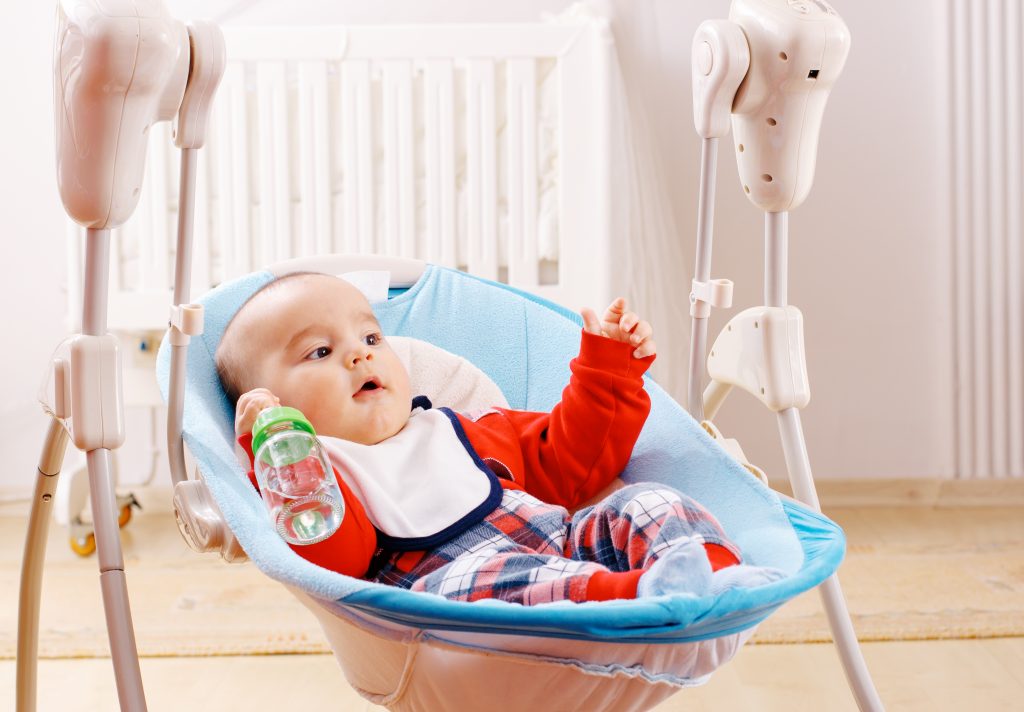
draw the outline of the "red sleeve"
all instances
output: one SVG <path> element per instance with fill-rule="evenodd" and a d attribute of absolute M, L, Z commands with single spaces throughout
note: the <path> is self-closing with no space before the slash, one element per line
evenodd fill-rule
<path fill-rule="evenodd" d="M 362 505 L 335 470 L 335 476 L 345 503 L 345 513 L 339 530 L 324 541 L 308 545 L 288 545 L 301 557 L 323 568 L 353 577 L 363 577 L 367 572 L 377 548 L 376 531 L 370 522 Z M 255 488 L 260 491 L 253 468 L 252 437 L 250 433 L 238 437 L 238 442 L 248 456 L 250 463 L 249 479 Z"/>
<path fill-rule="evenodd" d="M 643 387 L 643 375 L 654 360 L 654 355 L 639 360 L 631 355 L 636 348 L 626 343 L 583 332 L 580 353 L 570 364 L 571 377 L 560 401 L 549 414 L 510 410 L 500 410 L 515 432 L 523 460 L 522 484 L 526 491 L 544 501 L 572 508 L 592 498 L 621 473 L 628 461 L 650 409 L 650 399 Z"/>

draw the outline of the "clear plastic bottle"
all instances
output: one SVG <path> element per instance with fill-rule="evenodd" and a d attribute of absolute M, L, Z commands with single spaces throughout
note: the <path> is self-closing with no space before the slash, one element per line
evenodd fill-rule
<path fill-rule="evenodd" d="M 299 410 L 286 407 L 275 407 L 262 410 L 252 428 L 256 479 L 278 533 L 290 544 L 307 545 L 323 541 L 339 529 L 344 515 L 344 502 L 330 463 L 316 438 L 314 428 Z"/>

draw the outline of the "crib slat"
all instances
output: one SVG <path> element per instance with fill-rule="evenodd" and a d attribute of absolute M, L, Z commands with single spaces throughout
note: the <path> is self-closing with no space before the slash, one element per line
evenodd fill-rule
<path fill-rule="evenodd" d="M 236 193 L 237 186 L 234 177 L 238 168 L 234 163 L 245 159 L 234 154 L 235 131 L 249 132 L 245 114 L 239 115 L 236 95 L 240 89 L 245 97 L 245 68 L 237 62 L 228 62 L 219 91 L 220 95 L 213 107 L 213 134 L 210 139 L 209 149 L 216 155 L 217 167 L 217 209 L 218 235 L 220 243 L 221 275 L 225 281 L 241 275 L 250 265 L 242 263 L 243 256 L 239 251 L 239 233 L 242 229 L 236 203 L 242 198 Z"/>
<path fill-rule="evenodd" d="M 236 275 L 234 269 L 237 259 L 235 252 L 234 195 L 232 187 L 232 173 L 234 169 L 232 151 L 233 112 L 232 108 L 231 65 L 228 65 L 222 82 L 220 99 L 214 103 L 212 119 L 213 133 L 209 142 L 209 148 L 214 154 L 216 163 L 217 209 L 217 228 L 215 235 L 219 242 L 221 256 L 220 273 L 221 279 L 226 281 Z"/>
<path fill-rule="evenodd" d="M 224 80 L 225 99 L 221 103 L 230 106 L 230 114 L 223 124 L 227 132 L 221 135 L 226 145 L 230 140 L 230 158 L 227 164 L 222 165 L 221 175 L 225 184 L 230 186 L 231 212 L 228 216 L 231 230 L 224 238 L 232 241 L 231 262 L 225 261 L 225 274 L 228 278 L 242 275 L 254 268 L 252 243 L 254 235 L 251 226 L 252 198 L 250 188 L 249 129 L 245 68 L 241 62 L 232 62 L 227 65 Z"/>
<path fill-rule="evenodd" d="M 196 176 L 195 207 L 193 223 L 192 267 L 191 293 L 195 295 L 206 293 L 212 286 L 211 279 L 209 228 L 209 217 L 210 213 L 209 198 L 208 162 L 204 151 L 198 151 L 196 155 Z"/>
<path fill-rule="evenodd" d="M 149 235 L 149 240 L 141 240 L 135 243 L 134 276 L 134 285 L 136 290 L 142 290 L 153 281 L 153 253 L 158 237 L 158 223 L 153 212 L 153 194 L 158 191 L 156 169 L 158 157 L 166 148 L 159 143 L 158 125 L 153 125 L 151 129 L 150 139 L 147 148 L 147 157 L 140 199 L 133 216 L 128 221 L 136 220 L 142 227 L 141 232 Z M 122 266 L 128 266 L 129 255 L 128 242 L 119 230 L 113 233 L 112 251 L 117 257 L 117 263 L 112 263 L 110 269 L 120 271 Z"/>
<path fill-rule="evenodd" d="M 344 173 L 345 207 L 344 232 L 346 251 L 357 253 L 371 253 L 374 249 L 373 176 L 372 150 L 373 140 L 371 117 L 370 64 L 366 60 L 343 61 L 341 73 L 342 91 L 342 133 Z"/>
<path fill-rule="evenodd" d="M 396 67 L 397 62 L 383 62 L 383 89 L 381 122 L 384 168 L 383 217 L 383 243 L 380 247 L 383 253 L 389 255 L 397 255 L 399 236 L 399 186 L 400 174 L 398 150 L 398 133 L 397 124 L 399 81 L 400 68 Z"/>
<path fill-rule="evenodd" d="M 533 59 L 512 59 L 507 64 L 507 105 L 508 237 L 509 283 L 529 289 L 538 285 L 537 206 L 537 157 L 536 134 L 536 65 Z"/>
<path fill-rule="evenodd" d="M 139 291 L 163 291 L 169 289 L 169 250 L 170 240 L 169 219 L 170 213 L 168 175 L 174 163 L 169 154 L 174 150 L 170 137 L 170 123 L 160 121 L 151 128 L 150 146 L 156 149 L 149 152 L 149 174 L 147 178 L 150 188 L 147 198 L 148 204 L 143 210 L 150 217 L 149 234 L 140 233 L 139 252 Z"/>
<path fill-rule="evenodd" d="M 280 260 L 295 256 L 291 239 L 291 200 L 290 177 L 291 165 L 289 157 L 289 135 L 288 108 L 289 102 L 286 81 L 285 64 L 277 64 L 273 76 L 275 99 L 273 104 L 274 124 L 273 128 L 274 174 L 274 198 L 276 205 L 275 212 L 276 220 L 273 239 L 276 247 L 275 259 Z"/>
<path fill-rule="evenodd" d="M 329 166 L 330 154 L 328 142 L 328 116 L 327 64 L 323 61 L 299 63 L 299 125 L 302 226 L 300 248 L 302 254 L 327 253 L 331 251 Z"/>
<path fill-rule="evenodd" d="M 261 220 L 260 241 L 263 262 L 267 263 L 291 257 L 289 168 L 288 153 L 287 93 L 285 66 L 283 62 L 257 62 L 257 92 L 259 111 L 259 146 L 260 206 Z"/>
<path fill-rule="evenodd" d="M 153 174 L 154 154 L 164 148 L 153 141 L 147 147 L 147 159 L 140 198 L 133 215 L 121 226 L 113 230 L 111 236 L 110 295 L 122 291 L 143 291 L 152 280 L 153 264 L 152 252 L 154 248 L 152 238 L 145 239 L 141 236 L 149 236 L 152 231 L 153 220 L 151 192 L 153 191 Z M 108 314 L 108 320 L 115 324 L 119 318 L 116 313 Z"/>
<path fill-rule="evenodd" d="M 498 277 L 496 206 L 495 96 L 494 87 L 494 61 L 489 59 L 474 59 L 467 62 L 467 168 L 468 190 L 467 223 L 468 271 L 476 275 L 495 281 Z"/>
<path fill-rule="evenodd" d="M 453 69 L 451 60 L 427 60 L 424 64 L 424 110 L 426 193 L 426 232 L 427 242 L 425 259 L 451 268 L 456 266 L 454 131 L 453 121 L 454 115 Z"/>
<path fill-rule="evenodd" d="M 230 123 L 230 112 L 229 99 L 222 95 L 220 101 L 215 102 L 211 112 L 210 133 L 206 147 L 212 156 L 214 176 L 211 182 L 211 189 L 216 191 L 215 206 L 211 236 L 212 249 L 219 250 L 219 258 L 213 279 L 219 283 L 228 279 L 230 265 L 234 260 L 233 230 L 230 221 L 233 198 L 230 191 L 229 169 L 231 160 L 229 134 L 224 131 Z M 222 86 L 221 90 L 226 92 L 227 86 Z"/>
<path fill-rule="evenodd" d="M 259 62 L 257 68 L 258 144 L 258 164 L 257 169 L 258 181 L 259 231 L 254 237 L 256 243 L 255 258 L 259 264 L 264 265 L 274 262 L 274 250 L 271 243 L 276 222 L 276 204 L 273 198 L 273 178 L 275 170 L 272 147 L 273 137 L 273 83 L 270 76 L 273 65 L 269 63 Z"/>
<path fill-rule="evenodd" d="M 384 214 L 385 254 L 407 257 L 416 257 L 414 191 L 412 91 L 412 67 L 409 61 L 392 60 L 383 63 L 383 115 L 385 178 L 385 207 Z"/>

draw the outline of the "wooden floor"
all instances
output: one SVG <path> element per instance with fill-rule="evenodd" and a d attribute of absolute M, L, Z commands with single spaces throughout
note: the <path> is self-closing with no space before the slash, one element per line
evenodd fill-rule
<path fill-rule="evenodd" d="M 366 702 L 349 688 L 330 654 L 190 657 L 146 657 L 140 661 L 150 710 L 274 710 L 288 708 L 352 711 L 383 709 Z M 938 712 L 1024 710 L 1024 637 L 994 637 L 977 639 L 919 640 L 864 643 L 864 655 L 887 709 Z M 655 709 L 661 712 L 689 710 L 841 711 L 856 710 L 832 644 L 747 644 L 734 661 L 720 669 L 706 686 L 682 691 Z M 827 512 L 846 528 L 852 559 L 896 537 L 909 552 L 948 547 L 952 538 L 959 542 L 956 556 L 973 555 L 964 550 L 972 547 L 986 567 L 1008 544 L 1024 542 L 1024 508 L 978 508 L 939 512 L 919 509 L 905 510 L 859 508 Z M 109 658 L 44 659 L 39 662 L 39 711 L 88 712 L 118 710 L 113 675 Z M 127 568 L 180 554 L 180 546 L 172 538 L 142 541 L 147 521 L 136 521 L 125 530 Z M 870 572 L 871 581 L 863 581 L 856 566 L 841 571 L 851 610 L 876 607 L 878 592 L 877 571 Z M 0 520 L 0 533 L 9 544 L 0 550 L 0 563 L 12 564 L 19 558 L 25 522 L 13 516 Z M 1024 569 L 1018 556 L 1006 558 L 1000 576 L 991 578 L 994 589 L 1024 592 Z M 0 659 L 0 709 L 13 709 L 15 661 Z M 94 559 L 81 564 L 82 579 L 61 579 L 63 585 L 83 587 L 91 596 L 96 580 Z M 47 562 L 69 558 L 59 533 L 52 538 Z M 8 580 L 0 604 L 9 613 L 15 606 L 16 587 Z M 98 611 L 82 609 L 81 617 L 95 617 Z M 145 608 L 133 595 L 133 610 Z M 6 613 L 6 628 L 14 618 Z M 814 605 L 809 597 L 800 606 Z M 102 619 L 92 623 L 102 628 Z"/>
<path fill-rule="evenodd" d="M 196 710 L 225 712 L 294 709 L 349 712 L 378 711 L 385 709 L 366 702 L 346 685 L 332 656 L 326 655 L 142 659 L 141 667 L 150 711 Z M 1024 709 L 1024 638 L 1006 639 L 864 644 L 866 659 L 886 708 L 892 712 L 998 712 Z M 689 712 L 756 710 L 760 712 L 857 712 L 831 644 L 803 645 L 748 645 L 704 687 L 684 690 L 655 708 L 655 712 Z M 109 659 L 77 660 L 43 660 L 40 664 L 39 711 L 114 712 L 118 707 Z M 14 661 L 0 661 L 0 699 L 13 701 Z"/>

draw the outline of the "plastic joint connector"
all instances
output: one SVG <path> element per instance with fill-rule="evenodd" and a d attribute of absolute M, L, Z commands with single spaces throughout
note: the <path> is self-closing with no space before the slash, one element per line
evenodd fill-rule
<path fill-rule="evenodd" d="M 706 318 L 710 316 L 712 307 L 721 308 L 728 308 L 732 305 L 733 281 L 726 279 L 713 279 L 706 282 L 693 280 L 690 295 L 690 315 L 699 318 Z"/>
<path fill-rule="evenodd" d="M 184 304 L 171 307 L 169 326 L 169 341 L 171 345 L 178 346 L 188 345 L 191 337 L 203 334 L 204 322 L 204 310 L 201 304 Z"/>

